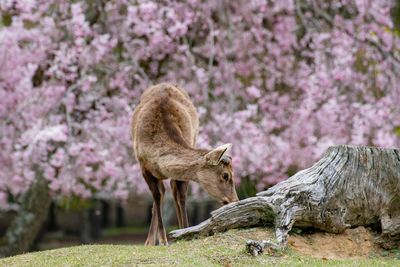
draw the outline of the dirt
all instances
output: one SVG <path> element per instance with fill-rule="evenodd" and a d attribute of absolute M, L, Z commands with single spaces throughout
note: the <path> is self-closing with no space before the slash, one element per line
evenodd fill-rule
<path fill-rule="evenodd" d="M 314 257 L 324 259 L 344 259 L 342 258 L 352 259 L 367 258 L 376 255 L 383 250 L 373 242 L 376 236 L 372 231 L 363 227 L 357 227 L 359 228 L 349 229 L 341 234 L 332 234 L 323 232 L 319 232 L 311 234 L 291 234 L 289 240 L 289 246 L 294 250 L 302 254 L 305 254 Z"/>

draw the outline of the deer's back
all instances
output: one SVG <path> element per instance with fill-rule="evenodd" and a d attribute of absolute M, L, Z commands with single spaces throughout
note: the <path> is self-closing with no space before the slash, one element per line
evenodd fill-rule
<path fill-rule="evenodd" d="M 167 153 L 172 150 L 176 150 L 182 147 L 191 148 L 195 147 L 199 124 L 197 113 L 186 91 L 173 85 L 163 83 L 151 87 L 144 92 L 141 98 L 139 105 L 135 108 L 132 119 L 131 132 L 135 154 L 137 158 L 142 164 L 146 162 L 155 162 L 160 155 Z"/>

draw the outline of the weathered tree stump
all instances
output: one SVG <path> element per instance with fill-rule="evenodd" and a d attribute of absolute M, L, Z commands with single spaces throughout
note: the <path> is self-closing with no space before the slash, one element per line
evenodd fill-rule
<path fill-rule="evenodd" d="M 346 228 L 361 226 L 369 226 L 380 223 L 382 231 L 382 240 L 396 240 L 400 235 L 400 151 L 396 149 L 387 149 L 372 147 L 341 146 L 329 147 L 321 160 L 308 169 L 303 170 L 286 180 L 262 192 L 258 193 L 256 197 L 249 198 L 222 207 L 211 214 L 211 218 L 195 226 L 170 232 L 170 236 L 174 239 L 188 239 L 200 235 L 206 235 L 232 228 L 257 226 L 270 223 L 275 225 L 277 242 L 269 242 L 270 247 L 277 248 L 283 248 L 287 246 L 288 232 L 294 227 L 311 227 L 332 233 L 342 233 Z M 262 246 L 268 245 L 263 241 Z M 256 246 L 254 242 L 250 245 Z"/>

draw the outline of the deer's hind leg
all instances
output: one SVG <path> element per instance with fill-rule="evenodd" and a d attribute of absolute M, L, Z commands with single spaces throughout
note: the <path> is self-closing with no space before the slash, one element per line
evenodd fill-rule
<path fill-rule="evenodd" d="M 165 189 L 163 182 L 155 177 L 149 172 L 145 170 L 143 171 L 143 175 L 146 181 L 153 196 L 153 201 L 152 216 L 151 223 L 148 235 L 146 240 L 145 245 L 155 245 L 158 237 L 159 245 L 168 245 L 165 229 L 163 224 L 161 208 L 162 207 Z"/>
<path fill-rule="evenodd" d="M 177 216 L 178 220 L 179 228 L 186 228 L 189 226 L 188 221 L 186 206 L 186 199 L 188 187 L 189 182 L 179 181 L 175 180 L 171 180 L 171 186 L 174 200 L 176 209 Z"/>
<path fill-rule="evenodd" d="M 152 215 L 151 222 L 147 238 L 145 242 L 145 246 L 157 245 L 156 244 L 157 240 L 158 228 L 158 218 L 156 205 L 154 201 L 153 200 L 152 211 Z"/>

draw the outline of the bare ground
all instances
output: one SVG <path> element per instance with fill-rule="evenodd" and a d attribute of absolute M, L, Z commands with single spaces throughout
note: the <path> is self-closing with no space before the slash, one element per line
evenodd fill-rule
<path fill-rule="evenodd" d="M 346 230 L 343 234 L 332 234 L 323 232 L 319 232 L 311 234 L 292 234 L 289 239 L 289 247 L 302 254 L 308 255 L 316 258 L 327 259 L 353 259 L 366 258 L 377 255 L 380 255 L 384 250 L 373 242 L 377 235 L 369 229 L 362 227 L 355 228 Z"/>
<path fill-rule="evenodd" d="M 298 254 L 320 259 L 358 259 L 379 258 L 383 256 L 389 256 L 397 258 L 400 256 L 400 251 L 395 249 L 395 253 L 386 251 L 374 243 L 374 239 L 379 235 L 369 228 L 361 227 L 356 228 L 347 230 L 341 234 L 334 234 L 323 232 L 303 232 L 300 234 L 290 233 L 289 242 L 289 248 Z M 269 228 L 250 228 L 239 230 L 231 230 L 226 233 L 222 233 L 207 237 L 204 239 L 213 239 L 217 242 L 228 243 L 233 246 L 244 249 L 245 245 L 245 241 L 250 239 L 259 241 L 262 240 L 274 239 L 275 235 L 273 229 Z"/>

